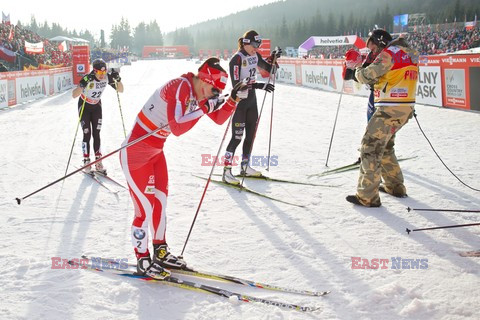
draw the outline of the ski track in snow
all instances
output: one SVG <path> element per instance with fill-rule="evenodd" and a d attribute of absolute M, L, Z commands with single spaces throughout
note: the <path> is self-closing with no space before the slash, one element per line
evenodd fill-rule
<path fill-rule="evenodd" d="M 309 297 L 263 290 L 204 280 L 199 281 L 246 294 L 303 305 L 320 306 L 320 311 L 310 314 L 256 304 L 234 303 L 216 296 L 82 270 L 52 270 L 51 257 L 78 258 L 82 255 L 135 259 L 129 236 L 133 209 L 127 190 L 122 190 L 115 196 L 84 175 L 77 174 L 16 204 L 15 197 L 22 197 L 63 176 L 77 123 L 77 100 L 71 99 L 71 91 L 39 101 L 34 101 L 0 112 L 0 129 L 2 156 L 0 167 L 0 258 L 4 266 L 0 279 L 0 319 L 11 319 L 321 319 L 478 319 L 479 274 L 480 258 L 461 258 L 456 252 L 480 249 L 480 228 L 474 227 L 406 233 L 406 229 L 479 222 L 477 213 L 407 212 L 406 207 L 422 208 L 480 209 L 479 193 L 464 187 L 444 168 L 431 150 L 413 118 L 400 132 L 396 140 L 397 157 L 419 157 L 401 163 L 410 198 L 400 199 L 381 194 L 383 207 L 372 209 L 352 206 L 343 199 L 355 191 L 358 171 L 308 179 L 307 175 L 323 171 L 339 94 L 276 83 L 272 154 L 278 156 L 278 166 L 272 166 L 268 176 L 342 186 L 338 188 L 317 187 L 260 181 L 246 181 L 246 186 L 278 198 L 308 206 L 298 208 L 216 185 L 210 185 L 184 255 L 189 264 L 201 270 L 213 271 L 286 287 L 313 290 L 332 290 L 327 297 Z M 191 131 L 180 137 L 170 136 L 164 148 L 170 173 L 167 241 L 175 254 L 181 251 L 206 182 L 192 176 L 191 172 L 207 176 L 212 168 L 201 166 L 201 154 L 216 154 L 225 127 L 203 118 Z M 453 171 L 467 183 L 479 189 L 480 163 L 478 132 L 480 113 L 417 105 L 418 120 L 438 152 Z M 185 60 L 139 61 L 121 68 L 125 91 L 120 97 L 126 127 L 129 131 L 140 108 L 157 87 L 187 71 L 195 71 L 199 65 Z M 359 144 L 366 125 L 366 98 L 344 95 L 329 160 L 330 169 L 351 163 L 357 159 Z M 103 96 L 102 148 L 104 155 L 118 148 L 124 138 L 116 94 L 108 87 Z M 351 257 L 428 259 L 428 269 L 398 270 L 389 269 L 369 270 L 352 269 Z M 271 97 L 267 97 L 253 151 L 253 155 L 267 155 Z M 116 153 L 105 161 L 109 175 L 126 185 Z M 78 132 L 69 172 L 81 164 L 81 136 Z M 260 109 L 264 92 L 256 90 Z M 230 134 L 222 149 L 223 155 Z"/>

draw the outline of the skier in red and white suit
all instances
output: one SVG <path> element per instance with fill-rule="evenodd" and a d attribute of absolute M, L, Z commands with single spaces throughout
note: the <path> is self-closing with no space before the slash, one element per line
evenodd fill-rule
<path fill-rule="evenodd" d="M 138 115 L 133 129 L 123 144 L 124 145 L 157 129 L 155 134 L 129 147 L 122 149 L 120 153 L 120 160 L 130 191 L 134 204 L 135 215 L 132 226 L 132 241 L 137 259 L 137 271 L 155 278 L 162 279 L 169 276 L 170 272 L 166 268 L 183 268 L 187 265 L 183 260 L 173 255 L 169 252 L 165 237 L 166 229 L 166 216 L 165 212 L 168 193 L 168 172 L 163 147 L 167 137 L 171 134 L 178 136 L 190 130 L 205 113 L 217 124 L 223 124 L 234 111 L 239 100 L 248 94 L 246 85 L 241 84 L 233 88 L 229 99 L 225 102 L 225 97 L 220 95 L 228 80 L 228 73 L 220 66 L 218 58 L 210 58 L 200 66 L 198 75 L 188 73 L 168 82 L 163 86 L 157 89 L 147 101 Z M 148 225 L 150 228 L 154 251 L 153 262 L 148 249 Z"/>

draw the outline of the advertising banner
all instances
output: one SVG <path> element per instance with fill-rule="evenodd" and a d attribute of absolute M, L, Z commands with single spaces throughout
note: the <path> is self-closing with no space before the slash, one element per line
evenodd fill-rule
<path fill-rule="evenodd" d="M 0 80 L 0 109 L 2 109 L 8 107 L 8 81 L 6 80 Z"/>
<path fill-rule="evenodd" d="M 58 93 L 71 88 L 73 87 L 73 77 L 71 72 L 67 72 L 65 73 L 61 73 L 53 75 L 53 79 L 54 93 Z"/>
<path fill-rule="evenodd" d="M 442 106 L 442 97 L 441 70 L 440 66 L 420 66 L 419 69 L 418 83 L 417 86 L 416 99 L 417 103 L 432 105 L 437 106 Z"/>
<path fill-rule="evenodd" d="M 324 90 L 329 91 L 333 91 L 340 92 L 342 88 L 342 70 L 340 66 L 333 66 L 311 65 L 302 65 L 302 84 L 307 87 L 315 88 Z"/>
<path fill-rule="evenodd" d="M 47 96 L 47 92 L 49 91 L 48 86 L 48 77 L 39 76 L 37 77 L 31 77 L 17 78 L 16 83 L 17 103 L 20 103 L 39 98 Z"/>
<path fill-rule="evenodd" d="M 445 91 L 445 97 L 447 105 L 463 108 L 467 108 L 466 93 L 465 70 L 461 69 L 445 69 L 444 73 Z"/>
<path fill-rule="evenodd" d="M 281 65 L 280 65 L 276 73 L 276 81 L 282 82 L 283 83 L 296 84 L 296 76 L 295 65 L 285 64 Z"/>

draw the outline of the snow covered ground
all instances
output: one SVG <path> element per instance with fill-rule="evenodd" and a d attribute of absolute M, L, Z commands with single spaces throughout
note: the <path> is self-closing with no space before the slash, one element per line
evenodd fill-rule
<path fill-rule="evenodd" d="M 402 163 L 409 198 L 401 199 L 383 195 L 381 208 L 355 207 L 344 200 L 346 195 L 355 193 L 358 171 L 307 179 L 307 175 L 323 171 L 339 96 L 336 94 L 276 83 L 272 154 L 278 156 L 278 166 L 271 166 L 270 176 L 340 186 L 327 188 L 247 180 L 248 187 L 288 201 L 305 204 L 306 208 L 294 207 L 216 185 L 210 186 L 184 255 L 190 266 L 286 287 L 314 290 L 332 290 L 327 297 L 310 297 L 263 290 L 203 280 L 198 281 L 265 298 L 321 308 L 318 312 L 308 314 L 252 303 L 233 303 L 217 296 L 81 270 L 52 270 L 52 257 L 78 258 L 83 254 L 135 260 L 130 240 L 130 227 L 133 211 L 128 192 L 120 191 L 117 197 L 80 173 L 26 199 L 19 205 L 14 201 L 63 176 L 77 123 L 76 102 L 69 92 L 0 112 L 0 260 L 4 268 L 0 274 L 0 319 L 383 319 L 478 319 L 479 276 L 480 258 L 462 258 L 456 252 L 480 248 L 480 227 L 437 230 L 407 234 L 404 229 L 479 222 L 477 213 L 407 212 L 406 207 L 422 208 L 480 209 L 479 193 L 464 187 L 444 168 L 429 147 L 413 119 L 398 134 L 396 150 L 399 157 L 418 156 Z M 170 136 L 165 148 L 170 178 L 167 239 L 172 252 L 180 254 L 202 193 L 205 181 L 192 177 L 192 173 L 208 175 L 211 167 L 203 166 L 201 154 L 216 154 L 225 127 L 203 118 L 192 130 L 180 138 Z M 458 176 L 475 188 L 480 188 L 480 142 L 478 138 L 480 114 L 418 105 L 417 112 L 420 124 L 443 159 Z M 140 61 L 121 69 L 126 91 L 120 96 L 127 131 L 131 128 L 136 114 L 153 91 L 167 80 L 199 67 L 192 61 Z M 343 96 L 329 163 L 331 169 L 357 160 L 359 143 L 366 124 L 366 97 Z M 102 147 L 105 154 L 118 148 L 124 138 L 116 93 L 107 87 L 103 97 Z M 267 155 L 271 100 L 268 96 L 253 153 L 259 156 Z M 387 269 L 352 269 L 352 257 L 388 259 Z M 407 259 L 428 259 L 427 269 L 392 269 L 392 256 Z M 116 154 L 105 161 L 111 177 L 125 182 Z M 78 133 L 69 172 L 81 164 L 81 132 Z M 259 105 L 264 92 L 258 91 Z"/>

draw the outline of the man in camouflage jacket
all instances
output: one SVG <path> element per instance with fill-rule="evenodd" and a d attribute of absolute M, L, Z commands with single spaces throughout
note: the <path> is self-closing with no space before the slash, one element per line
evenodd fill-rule
<path fill-rule="evenodd" d="M 378 29 L 371 32 L 366 46 L 372 51 L 379 53 L 374 62 L 365 67 L 358 67 L 354 70 L 346 69 L 344 80 L 354 80 L 360 83 L 374 85 L 375 103 L 376 111 L 369 122 L 361 143 L 361 163 L 356 195 L 350 195 L 345 199 L 352 203 L 368 207 L 379 207 L 381 203 L 379 195 L 379 189 L 397 197 L 406 197 L 406 191 L 403 176 L 395 155 L 394 148 L 395 135 L 412 117 L 414 109 L 418 76 L 418 53 L 410 47 L 402 37 L 393 41 L 391 35 L 384 30 Z M 383 177 L 384 185 L 379 186 Z"/>

